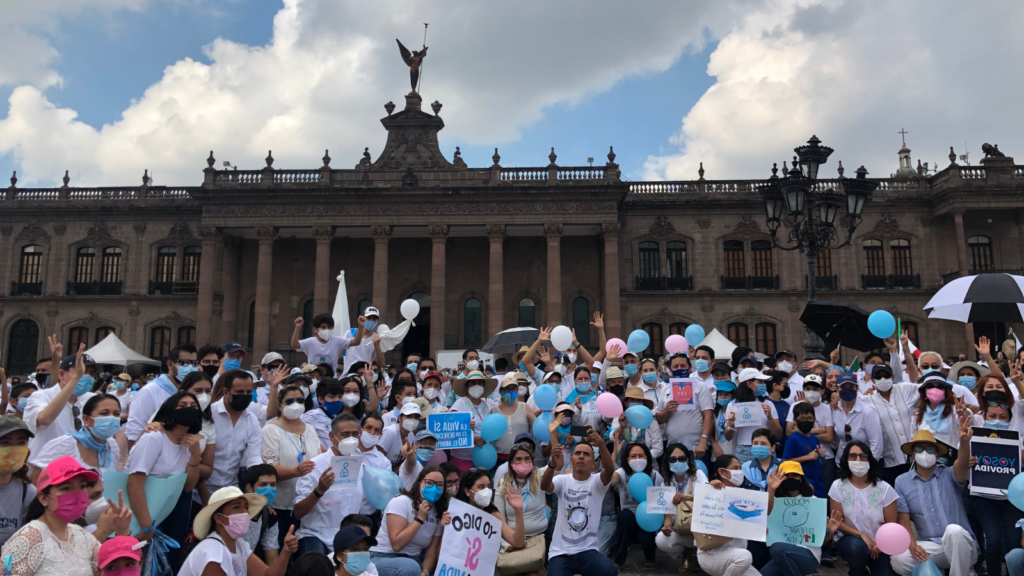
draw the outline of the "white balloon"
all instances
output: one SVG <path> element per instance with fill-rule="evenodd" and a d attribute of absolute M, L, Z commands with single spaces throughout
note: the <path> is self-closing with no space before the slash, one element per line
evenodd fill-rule
<path fill-rule="evenodd" d="M 404 319 L 411 320 L 417 316 L 420 310 L 420 305 L 415 299 L 407 299 L 401 304 L 400 311 Z"/>
<path fill-rule="evenodd" d="M 376 331 L 379 334 L 384 334 L 390 330 L 390 328 L 385 324 L 379 324 Z"/>
<path fill-rule="evenodd" d="M 561 352 L 565 351 L 572 346 L 573 337 L 572 336 L 572 330 L 566 326 L 561 325 L 556 327 L 552 330 L 550 340 L 554 348 Z"/>

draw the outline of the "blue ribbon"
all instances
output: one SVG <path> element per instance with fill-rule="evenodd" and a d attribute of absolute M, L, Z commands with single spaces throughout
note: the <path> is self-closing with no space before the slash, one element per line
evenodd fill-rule
<path fill-rule="evenodd" d="M 163 533 L 158 529 L 154 529 L 154 533 L 145 551 L 142 564 L 141 576 L 171 576 L 173 571 L 167 556 L 170 549 L 176 549 L 180 548 L 179 543 Z"/>
<path fill-rule="evenodd" d="M 101 469 L 105 469 L 111 466 L 112 455 L 106 442 L 97 442 L 88 429 L 83 426 L 80 430 L 67 434 L 74 438 L 88 448 L 97 452 L 98 465 Z"/>
<path fill-rule="evenodd" d="M 944 404 L 939 406 L 934 410 L 926 408 L 924 414 L 924 420 L 934 432 L 942 434 L 943 433 L 948 433 L 949 429 L 948 419 L 942 415 L 946 407 Z"/>

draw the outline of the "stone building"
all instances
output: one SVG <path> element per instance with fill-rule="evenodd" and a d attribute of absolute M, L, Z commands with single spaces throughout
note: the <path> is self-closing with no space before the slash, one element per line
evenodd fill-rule
<path fill-rule="evenodd" d="M 160 359 L 178 342 L 242 342 L 256 359 L 270 349 L 288 354 L 294 318 L 332 310 L 339 270 L 344 270 L 352 312 L 374 303 L 390 326 L 400 321 L 398 303 L 407 298 L 417 298 L 423 309 L 405 343 L 405 352 L 476 347 L 502 328 L 523 325 L 570 325 L 585 344 L 596 345 L 596 332 L 588 326 L 593 311 L 604 311 L 609 334 L 623 336 L 640 327 L 652 334 L 651 354 L 660 353 L 665 338 L 696 322 L 765 353 L 799 348 L 804 335 L 798 319 L 807 298 L 804 255 L 772 248 L 754 181 L 705 179 L 671 182 L 625 182 L 611 150 L 604 166 L 564 167 L 552 149 L 547 166 L 505 169 L 496 149 L 491 167 L 469 168 L 456 148 L 450 160 L 439 150 L 437 134 L 444 126 L 437 101 L 426 113 L 416 92 L 408 94 L 403 111 L 386 104 L 386 145 L 375 161 L 368 150 L 352 169 L 333 168 L 326 152 L 320 168 L 300 170 L 276 168 L 271 153 L 260 170 L 219 169 L 212 151 L 200 185 L 193 187 L 138 186 L 83 188 L 70 186 L 42 189 L 11 187 L 0 193 L 0 362 L 13 374 L 27 374 L 47 351 L 45 335 L 57 333 L 70 351 L 83 341 L 90 347 L 112 331 L 138 352 Z M 927 320 L 922 307 L 941 284 L 964 273 L 1024 268 L 1024 169 L 1009 158 L 990 158 L 981 166 L 950 165 L 934 175 L 910 168 L 910 150 L 903 146 L 898 173 L 880 183 L 849 246 L 818 258 L 818 299 L 855 302 L 867 310 L 886 309 L 901 317 L 918 347 L 954 354 L 966 350 L 964 326 Z M 1002 338 L 1006 325 L 975 326 L 975 330 Z"/>

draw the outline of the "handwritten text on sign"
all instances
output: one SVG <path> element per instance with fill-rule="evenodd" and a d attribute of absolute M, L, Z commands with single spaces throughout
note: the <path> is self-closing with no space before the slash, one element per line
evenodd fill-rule
<path fill-rule="evenodd" d="M 437 566 L 436 576 L 489 576 L 495 573 L 496 564 L 501 541 L 501 522 L 491 515 L 476 507 L 453 499 L 450 501 L 448 510 L 451 516 L 451 523 L 444 528 Z"/>
<path fill-rule="evenodd" d="M 345 489 L 351 488 L 359 490 L 360 486 L 360 474 L 363 458 L 359 456 L 337 456 L 332 459 L 332 468 L 335 478 L 332 488 Z"/>
<path fill-rule="evenodd" d="M 693 532 L 759 541 L 764 543 L 766 536 L 768 493 L 736 488 L 728 488 L 717 490 L 708 484 L 697 484 L 694 488 L 694 502 L 691 528 Z"/>
<path fill-rule="evenodd" d="M 825 536 L 827 521 L 827 499 L 808 497 L 797 497 L 795 498 L 775 498 L 773 508 L 768 520 L 768 536 L 766 544 L 770 545 L 778 542 L 782 542 L 807 547 L 821 547 Z"/>
<path fill-rule="evenodd" d="M 686 410 L 696 410 L 696 405 L 694 401 L 694 395 L 693 380 L 688 378 L 673 378 L 669 380 L 672 390 L 673 400 L 678 403 L 677 411 Z"/>
<path fill-rule="evenodd" d="M 754 426 L 761 427 L 764 413 L 761 403 L 757 402 L 746 402 L 742 403 L 735 403 L 732 405 L 735 416 L 735 428 L 750 426 Z"/>
<path fill-rule="evenodd" d="M 673 502 L 676 491 L 674 487 L 668 487 L 660 486 L 658 487 L 651 487 L 647 488 L 647 511 L 652 514 L 675 514 L 676 508 Z"/>
<path fill-rule="evenodd" d="M 437 439 L 436 450 L 442 450 L 473 447 L 472 431 L 470 428 L 471 414 L 455 412 L 453 413 L 431 414 L 427 416 L 427 428 Z"/>

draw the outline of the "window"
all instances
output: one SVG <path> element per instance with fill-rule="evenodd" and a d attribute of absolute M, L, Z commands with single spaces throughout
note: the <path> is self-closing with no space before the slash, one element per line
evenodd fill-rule
<path fill-rule="evenodd" d="M 882 276 L 885 274 L 884 269 L 883 252 L 881 240 L 869 239 L 863 242 L 865 261 L 865 275 L 872 276 Z"/>
<path fill-rule="evenodd" d="M 302 329 L 302 339 L 308 338 L 312 337 L 312 320 L 314 316 L 313 308 L 314 304 L 314 300 L 310 299 L 305 302 L 303 307 L 302 316 L 304 323 Z"/>
<path fill-rule="evenodd" d="M 254 300 L 249 307 L 248 329 L 247 340 L 247 347 L 252 349 L 254 345 L 254 330 L 256 315 L 256 304 Z"/>
<path fill-rule="evenodd" d="M 79 283 L 83 283 L 92 282 L 94 278 L 93 272 L 96 249 L 89 247 L 78 248 L 75 267 L 74 282 Z"/>
<path fill-rule="evenodd" d="M 182 281 L 189 282 L 198 282 L 202 248 L 198 246 L 185 247 L 182 277 Z"/>
<path fill-rule="evenodd" d="M 755 326 L 756 344 L 756 350 L 769 356 L 773 356 L 777 352 L 776 333 L 776 328 L 774 324 L 770 323 L 760 323 Z"/>
<path fill-rule="evenodd" d="M 533 298 L 525 297 L 520 300 L 518 307 L 518 314 L 519 316 L 518 327 L 535 327 L 535 314 L 536 308 Z"/>
<path fill-rule="evenodd" d="M 679 334 L 684 336 L 688 324 L 682 323 L 672 323 L 669 327 L 669 335 Z"/>
<path fill-rule="evenodd" d="M 769 277 L 773 276 L 771 245 L 770 241 L 761 240 L 751 242 L 752 262 L 752 275 L 755 277 Z"/>
<path fill-rule="evenodd" d="M 82 327 L 71 328 L 69 332 L 69 344 L 67 350 L 73 351 L 76 355 L 81 344 L 85 344 L 88 348 L 88 335 L 89 331 L 88 328 Z"/>
<path fill-rule="evenodd" d="M 196 327 L 186 326 L 178 329 L 177 345 L 188 344 L 194 344 L 195 342 Z"/>
<path fill-rule="evenodd" d="M 736 345 L 745 347 L 749 346 L 748 333 L 748 328 L 746 324 L 740 323 L 732 323 L 727 326 L 728 339 Z"/>
<path fill-rule="evenodd" d="M 7 342 L 7 354 L 6 358 L 8 373 L 14 375 L 27 375 L 35 370 L 39 343 L 39 327 L 32 319 L 23 319 L 15 322 L 11 328 Z"/>
<path fill-rule="evenodd" d="M 972 273 L 990 272 L 994 269 L 991 243 L 991 239 L 986 236 L 972 236 L 967 239 L 967 241 L 971 256 L 971 269 Z"/>
<path fill-rule="evenodd" d="M 919 339 L 918 325 L 915 322 L 901 321 L 901 329 L 907 332 L 909 340 L 920 350 L 923 345 Z"/>
<path fill-rule="evenodd" d="M 469 347 L 477 347 L 481 345 L 481 302 L 476 298 L 471 298 L 466 301 L 464 308 L 464 346 Z"/>
<path fill-rule="evenodd" d="M 150 358 L 163 362 L 169 355 L 170 347 L 171 329 L 167 327 L 154 327 L 151 331 Z"/>
<path fill-rule="evenodd" d="M 29 245 L 22 248 L 19 277 L 19 283 L 37 283 L 41 282 L 41 260 L 43 249 L 37 245 Z"/>
<path fill-rule="evenodd" d="M 642 325 L 642 329 L 647 333 L 650 339 L 650 343 L 648 347 L 642 354 L 641 358 L 654 358 L 663 354 L 662 326 L 657 323 L 648 323 Z"/>
<path fill-rule="evenodd" d="M 831 253 L 830 249 L 824 249 L 818 253 L 816 258 L 815 273 L 816 277 L 828 277 L 832 276 L 832 270 Z"/>
<path fill-rule="evenodd" d="M 678 241 L 667 242 L 666 250 L 667 256 L 667 265 L 666 276 L 672 278 L 681 278 L 686 276 L 687 269 L 686 262 L 686 243 Z"/>
<path fill-rule="evenodd" d="M 745 276 L 744 253 L 744 246 L 742 241 L 731 240 L 724 242 L 724 276 L 733 278 Z"/>
<path fill-rule="evenodd" d="M 641 242 L 639 246 L 640 262 L 640 278 L 658 278 L 660 275 L 660 255 L 658 242 Z"/>
<path fill-rule="evenodd" d="M 358 302 L 357 307 L 357 316 L 363 315 L 365 311 L 372 303 L 370 299 L 363 299 Z"/>
<path fill-rule="evenodd" d="M 156 282 L 168 283 L 174 281 L 177 250 L 175 247 L 163 247 L 158 250 L 157 261 Z"/>
<path fill-rule="evenodd" d="M 108 247 L 103 250 L 103 254 L 101 276 L 101 282 L 108 283 L 120 282 L 120 269 L 122 249 L 117 247 Z"/>
<path fill-rule="evenodd" d="M 585 347 L 589 347 L 590 341 L 590 311 L 589 302 L 586 298 L 581 296 L 574 299 L 573 304 L 573 328 L 580 344 Z"/>
<path fill-rule="evenodd" d="M 96 329 L 94 343 L 98 344 L 104 340 L 108 336 L 114 333 L 114 328 L 110 327 L 101 327 Z"/>
<path fill-rule="evenodd" d="M 893 260 L 892 265 L 892 271 L 894 276 L 909 276 L 913 274 L 910 243 L 907 239 L 895 239 L 890 242 Z"/>

